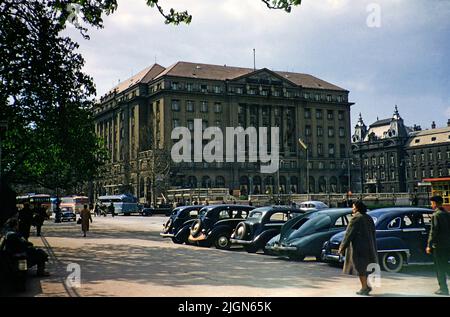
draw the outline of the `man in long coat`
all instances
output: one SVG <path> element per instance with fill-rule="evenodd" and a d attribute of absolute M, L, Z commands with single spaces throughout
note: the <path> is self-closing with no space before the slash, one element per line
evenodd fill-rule
<path fill-rule="evenodd" d="M 90 223 L 92 223 L 92 219 L 90 210 L 89 210 L 87 205 L 84 205 L 84 209 L 80 212 L 81 222 L 82 229 L 83 233 L 83 237 L 86 237 L 86 234 L 89 230 Z"/>

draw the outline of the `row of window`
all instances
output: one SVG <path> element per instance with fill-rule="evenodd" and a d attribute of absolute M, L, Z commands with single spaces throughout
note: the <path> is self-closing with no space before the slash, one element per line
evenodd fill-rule
<path fill-rule="evenodd" d="M 425 170 L 417 171 L 419 170 L 414 170 L 412 175 L 414 179 L 425 178 L 427 178 L 450 176 L 450 168 L 446 169 L 448 170 L 443 169 L 439 169 L 436 171 L 433 169 L 428 170 L 430 171 Z M 411 177 L 410 176 L 410 172 L 408 170 L 407 172 L 407 178 Z"/>
<path fill-rule="evenodd" d="M 364 159 L 364 165 L 366 166 L 370 166 L 370 163 L 372 166 L 383 165 L 385 164 L 385 157 L 383 156 L 378 157 L 380 158 L 372 157 L 371 159 L 367 158 Z M 395 164 L 395 157 L 391 155 L 389 159 L 391 164 Z"/>
<path fill-rule="evenodd" d="M 334 157 L 336 153 L 335 146 L 335 144 L 328 144 L 328 156 L 330 157 Z M 317 146 L 317 155 L 319 156 L 323 156 L 324 154 L 324 147 L 322 143 L 318 143 Z M 340 155 L 342 158 L 347 157 L 346 149 L 346 145 L 344 144 L 340 144 Z"/>
<path fill-rule="evenodd" d="M 279 89 L 272 87 L 266 87 L 260 86 L 248 85 L 244 87 L 231 87 L 230 91 L 237 94 L 244 94 L 253 95 L 281 97 L 282 96 L 289 98 L 296 97 L 300 97 L 299 92 L 295 90 Z M 195 84 L 193 83 L 182 83 L 173 81 L 170 86 L 172 90 L 185 90 L 189 92 L 197 92 L 206 93 L 211 92 L 219 94 L 224 92 L 224 86 L 220 85 Z M 347 97 L 344 95 L 324 94 L 304 92 L 302 97 L 307 100 L 333 102 L 339 102 L 339 103 L 347 101 Z M 151 87 L 151 91 L 159 90 L 163 87 L 158 83 L 156 87 Z"/>
<path fill-rule="evenodd" d="M 429 161 L 434 161 L 435 157 L 438 160 L 442 160 L 443 158 L 442 152 L 440 151 L 436 153 L 436 156 L 434 152 L 429 152 L 428 155 L 425 153 L 420 153 L 419 155 L 415 153 L 411 156 L 411 160 L 415 163 L 419 161 L 419 158 L 421 162 L 425 162 L 427 155 Z M 446 154 L 446 159 L 449 160 L 450 160 L 450 151 L 447 151 Z"/>
<path fill-rule="evenodd" d="M 324 135 L 324 129 L 322 126 L 318 126 L 317 129 L 317 137 L 323 137 Z M 305 136 L 312 136 L 312 130 L 311 126 L 307 125 L 305 128 Z M 329 128 L 328 126 L 328 137 L 334 137 L 335 135 L 335 128 L 330 126 Z M 339 137 L 343 138 L 344 137 L 346 136 L 345 129 L 344 127 L 340 127 L 338 131 L 339 131 Z"/>
<path fill-rule="evenodd" d="M 172 111 L 177 112 L 181 111 L 181 101 L 179 100 L 173 99 L 172 102 L 171 107 Z M 185 111 L 188 112 L 195 112 L 195 102 L 190 100 L 187 100 L 185 104 Z M 200 104 L 200 112 L 205 113 L 209 112 L 209 102 L 207 101 L 202 101 Z M 219 102 L 215 102 L 213 106 L 214 112 L 217 113 L 221 113 L 223 112 L 223 108 L 221 103 Z"/>
<path fill-rule="evenodd" d="M 450 176 L 450 168 L 446 169 L 448 170 L 442 169 L 438 169 L 437 172 L 433 169 L 428 170 L 413 170 L 412 175 L 415 180 L 427 178 Z M 386 171 L 382 171 L 378 173 L 376 172 L 366 172 L 366 179 L 374 179 L 387 180 L 386 177 Z M 389 175 L 390 175 L 390 179 L 389 180 L 393 181 L 397 179 L 398 172 L 392 171 L 391 171 Z M 406 172 L 406 177 L 409 178 L 411 177 L 410 171 L 408 169 Z"/>
<path fill-rule="evenodd" d="M 321 109 L 316 109 L 315 112 L 315 117 L 320 120 L 324 118 L 324 113 L 325 111 Z M 330 120 L 334 120 L 335 115 L 335 111 L 333 110 L 326 110 L 327 119 Z M 312 110 L 309 108 L 305 108 L 304 117 L 306 119 L 311 119 L 312 117 Z M 338 120 L 341 121 L 345 120 L 345 111 L 338 111 Z"/>

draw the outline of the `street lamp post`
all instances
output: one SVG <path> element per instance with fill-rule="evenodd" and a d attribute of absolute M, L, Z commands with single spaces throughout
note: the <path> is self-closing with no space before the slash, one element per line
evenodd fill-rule
<path fill-rule="evenodd" d="M 300 145 L 306 152 L 306 184 L 307 200 L 309 200 L 310 195 L 309 176 L 309 151 L 308 147 L 303 141 L 300 137 L 298 140 L 298 141 Z"/>

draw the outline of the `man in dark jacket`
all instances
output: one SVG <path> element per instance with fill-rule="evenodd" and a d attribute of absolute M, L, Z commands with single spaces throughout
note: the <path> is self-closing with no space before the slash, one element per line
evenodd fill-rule
<path fill-rule="evenodd" d="M 45 220 L 49 218 L 47 214 L 46 210 L 42 205 L 38 205 L 35 212 L 34 219 L 36 228 L 37 236 L 41 236 L 41 229 L 43 225 Z"/>
<path fill-rule="evenodd" d="M 430 200 L 432 204 L 432 208 L 436 210 L 433 214 L 431 224 L 431 228 L 429 236 L 427 248 L 426 250 L 427 254 L 433 254 L 438 281 L 440 288 L 435 294 L 440 295 L 449 295 L 449 292 L 447 284 L 447 275 L 450 275 L 450 214 L 448 211 L 443 208 L 443 198 L 440 196 L 433 196 Z"/>
<path fill-rule="evenodd" d="M 23 208 L 19 211 L 19 215 L 18 220 L 19 218 L 18 230 L 21 235 L 22 235 L 27 241 L 30 235 L 30 231 L 32 223 L 33 217 L 33 213 L 29 205 L 29 203 L 24 203 L 24 208 Z"/>

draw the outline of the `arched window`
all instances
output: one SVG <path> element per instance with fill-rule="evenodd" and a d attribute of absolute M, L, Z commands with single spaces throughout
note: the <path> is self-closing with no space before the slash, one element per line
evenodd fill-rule
<path fill-rule="evenodd" d="M 222 176 L 217 176 L 215 180 L 215 187 L 220 188 L 224 188 L 225 186 L 225 178 Z"/>
<path fill-rule="evenodd" d="M 337 193 L 338 191 L 338 182 L 337 178 L 333 176 L 333 177 L 330 178 L 330 191 L 333 193 Z"/>
<path fill-rule="evenodd" d="M 327 186 L 325 176 L 324 178 L 323 176 L 319 178 L 319 192 L 322 193 L 326 193 L 327 191 Z"/>
<path fill-rule="evenodd" d="M 309 179 L 309 191 L 310 193 L 314 193 L 316 192 L 316 188 L 315 179 L 313 176 L 310 176 Z"/>
<path fill-rule="evenodd" d="M 209 176 L 204 176 L 202 179 L 202 188 L 211 188 L 211 180 Z"/>
<path fill-rule="evenodd" d="M 188 187 L 193 188 L 197 188 L 197 178 L 194 176 L 189 176 L 188 179 Z"/>
<path fill-rule="evenodd" d="M 258 195 L 261 194 L 262 182 L 261 178 L 260 176 L 256 176 L 254 177 L 253 178 L 253 193 L 254 195 Z"/>

